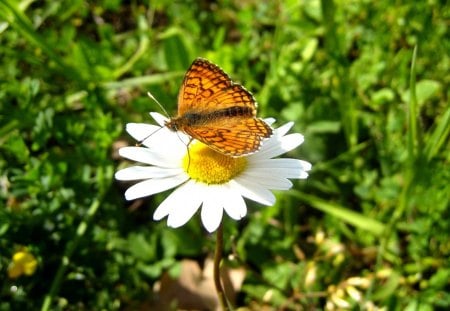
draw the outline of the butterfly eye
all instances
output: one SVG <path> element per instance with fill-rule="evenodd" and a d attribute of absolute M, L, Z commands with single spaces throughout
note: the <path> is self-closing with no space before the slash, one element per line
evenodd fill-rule
<path fill-rule="evenodd" d="M 166 121 L 164 125 L 164 126 L 173 131 L 178 131 L 178 125 L 172 120 L 170 121 Z"/>

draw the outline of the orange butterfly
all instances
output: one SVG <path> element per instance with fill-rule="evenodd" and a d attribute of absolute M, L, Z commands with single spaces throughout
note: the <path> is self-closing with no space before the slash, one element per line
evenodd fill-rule
<path fill-rule="evenodd" d="M 239 84 L 235 84 L 225 72 L 216 65 L 205 59 L 198 58 L 192 63 L 185 76 L 178 97 L 178 116 L 173 118 L 166 122 L 166 126 L 173 131 L 181 131 L 202 142 L 214 150 L 226 155 L 236 157 L 253 153 L 259 149 L 264 139 L 272 136 L 272 128 L 261 119 L 256 117 L 256 102 L 252 94 Z"/>

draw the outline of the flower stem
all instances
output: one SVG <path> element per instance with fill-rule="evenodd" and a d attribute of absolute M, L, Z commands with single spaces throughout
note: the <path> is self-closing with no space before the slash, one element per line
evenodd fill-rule
<path fill-rule="evenodd" d="M 217 230 L 216 245 L 214 259 L 214 281 L 216 289 L 218 296 L 219 302 L 222 308 L 222 310 L 227 311 L 231 310 L 230 306 L 225 293 L 221 282 L 220 271 L 220 264 L 222 259 L 223 247 L 223 227 L 222 222 Z"/>

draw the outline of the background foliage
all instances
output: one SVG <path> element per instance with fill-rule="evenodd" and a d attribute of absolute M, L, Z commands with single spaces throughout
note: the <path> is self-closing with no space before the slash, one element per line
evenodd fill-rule
<path fill-rule="evenodd" d="M 123 130 L 127 122 L 151 122 L 147 112 L 160 110 L 145 94 L 148 90 L 171 112 L 175 112 L 178 89 L 186 69 L 197 55 L 217 63 L 256 95 L 261 117 L 275 116 L 280 124 L 293 119 L 296 131 L 304 134 L 307 142 L 291 155 L 314 163 L 309 180 L 297 182 L 292 192 L 279 193 L 276 206 L 265 208 L 250 203 L 249 217 L 237 224 L 226 219 L 227 251 L 236 255 L 227 265 L 245 267 L 246 276 L 236 304 L 257 310 L 264 305 L 276 309 L 354 309 L 425 310 L 450 308 L 449 141 L 450 122 L 449 93 L 449 8 L 444 1 L 346 1 L 154 1 L 25 1 L 0 0 L 0 310 L 61 309 L 67 310 L 132 309 L 153 298 L 152 288 L 165 270 L 176 276 L 181 259 L 192 258 L 201 261 L 213 250 L 215 236 L 207 236 L 196 218 L 181 229 L 168 229 L 164 222 L 152 222 L 152 213 L 165 194 L 134 202 L 125 202 L 122 195 L 126 186 L 113 181 L 114 171 L 126 165 L 115 153 L 117 147 L 131 142 Z M 36 269 L 15 277 L 11 274 L 14 254 L 25 252 L 37 260 Z"/>

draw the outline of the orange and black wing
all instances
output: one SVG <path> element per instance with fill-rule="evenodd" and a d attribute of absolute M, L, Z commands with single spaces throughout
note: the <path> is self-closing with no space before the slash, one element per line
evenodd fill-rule
<path fill-rule="evenodd" d="M 237 157 L 247 155 L 257 151 L 261 146 L 264 139 L 270 137 L 272 134 L 272 128 L 261 119 L 255 118 L 234 118 L 226 121 L 222 120 L 219 122 L 212 121 L 204 125 L 185 128 L 186 133 L 192 137 L 204 143 L 216 151 L 229 156 Z"/>
<path fill-rule="evenodd" d="M 231 107 L 251 107 L 254 117 L 256 114 L 256 102 L 251 93 L 246 90 L 243 86 L 234 83 L 230 78 L 221 68 L 205 59 L 197 58 L 191 65 L 186 74 L 178 95 L 178 116 L 182 116 L 186 113 L 208 113 L 220 109 L 225 109 Z"/>

